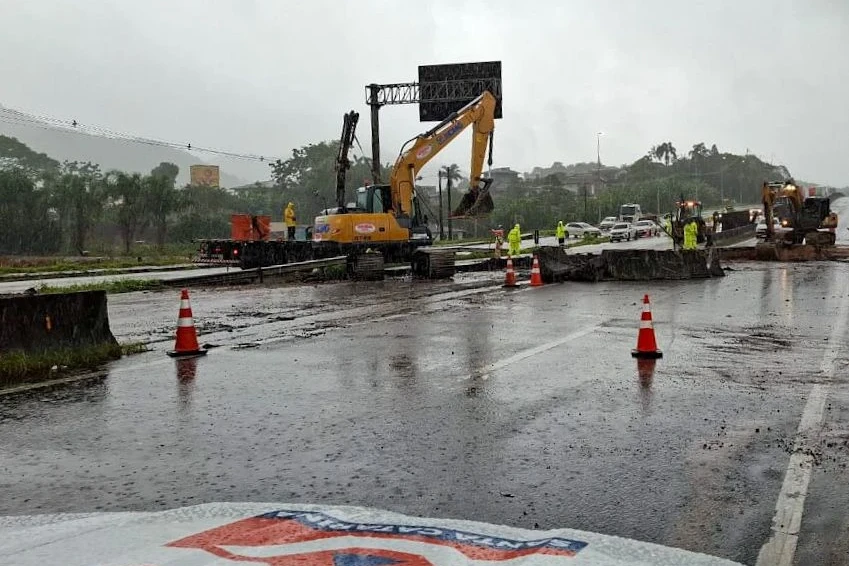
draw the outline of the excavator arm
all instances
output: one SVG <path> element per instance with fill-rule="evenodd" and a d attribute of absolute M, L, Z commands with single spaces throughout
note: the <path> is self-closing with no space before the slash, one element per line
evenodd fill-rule
<path fill-rule="evenodd" d="M 336 204 L 339 209 L 345 209 L 345 188 L 347 171 L 351 167 L 351 163 L 348 157 L 349 152 L 355 140 L 355 133 L 359 115 L 353 110 L 343 115 L 343 123 L 338 152 L 335 165 L 336 175 Z"/>
<path fill-rule="evenodd" d="M 390 175 L 390 187 L 395 217 L 411 217 L 413 204 L 412 204 L 416 177 L 419 171 L 443 149 L 470 125 L 474 126 L 470 170 L 470 190 L 463 198 L 457 212 L 461 214 L 477 211 L 486 213 L 492 210 L 492 201 L 488 194 L 489 180 L 481 179 L 485 157 L 489 148 L 489 163 L 492 163 L 491 148 L 496 100 L 490 92 L 486 91 L 470 103 L 450 116 L 430 130 L 407 142 L 402 149 Z M 473 203 L 463 211 L 464 203 L 469 200 Z M 478 183 L 483 183 L 483 189 Z"/>

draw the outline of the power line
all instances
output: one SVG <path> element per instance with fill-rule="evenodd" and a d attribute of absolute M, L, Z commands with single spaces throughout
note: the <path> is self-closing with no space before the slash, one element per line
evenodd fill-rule
<path fill-rule="evenodd" d="M 175 142 L 159 139 L 145 137 L 117 131 L 94 125 L 80 123 L 74 119 L 70 120 L 29 113 L 6 107 L 0 106 L 0 122 L 42 129 L 102 138 L 187 151 L 207 153 L 225 157 L 263 162 L 273 162 L 278 158 L 249 153 L 243 153 L 202 146 L 197 146 L 190 143 Z"/>

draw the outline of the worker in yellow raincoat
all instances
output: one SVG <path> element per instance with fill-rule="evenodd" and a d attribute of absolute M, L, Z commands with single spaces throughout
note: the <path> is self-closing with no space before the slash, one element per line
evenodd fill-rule
<path fill-rule="evenodd" d="M 508 234 L 508 240 L 509 248 L 508 255 L 513 256 L 518 256 L 521 250 L 521 237 L 520 226 L 517 222 Z"/>
<path fill-rule="evenodd" d="M 683 249 L 688 250 L 693 250 L 697 249 L 697 241 L 698 227 L 696 221 L 690 221 L 685 225 L 684 230 L 684 242 Z"/>
<path fill-rule="evenodd" d="M 289 202 L 284 212 L 284 220 L 287 230 L 287 239 L 291 240 L 295 240 L 296 225 L 295 206 L 293 202 Z"/>
<path fill-rule="evenodd" d="M 555 231 L 555 233 L 559 246 L 563 247 L 565 243 L 566 231 L 564 226 L 563 221 L 559 221 Z"/>

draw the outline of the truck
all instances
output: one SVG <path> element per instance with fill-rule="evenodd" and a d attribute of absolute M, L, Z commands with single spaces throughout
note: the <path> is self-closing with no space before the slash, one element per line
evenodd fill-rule
<path fill-rule="evenodd" d="M 621 222 L 625 222 L 633 224 L 642 219 L 642 214 L 640 204 L 628 203 L 630 204 L 624 204 L 620 206 L 618 220 Z"/>

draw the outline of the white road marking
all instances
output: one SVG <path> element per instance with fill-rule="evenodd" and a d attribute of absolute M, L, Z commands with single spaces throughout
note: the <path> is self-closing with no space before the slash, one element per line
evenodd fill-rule
<path fill-rule="evenodd" d="M 489 364 L 480 370 L 480 372 L 472 377 L 487 380 L 490 374 L 518 362 L 574 340 L 589 334 L 595 331 L 603 324 L 599 323 L 571 333 L 560 338 L 522 351 L 499 361 Z"/>
<path fill-rule="evenodd" d="M 790 458 L 781 490 L 776 503 L 776 512 L 772 522 L 772 537 L 762 546 L 755 566 L 792 566 L 799 536 L 806 497 L 810 481 L 814 460 L 811 454 L 805 452 L 805 448 L 816 446 L 821 432 L 826 401 L 829 391 L 828 385 L 816 384 L 811 389 L 797 430 L 793 453 Z M 849 309 L 849 293 L 844 282 L 840 308 L 829 341 L 829 346 L 824 355 L 821 365 L 821 371 L 827 379 L 833 378 L 836 369 L 835 362 L 844 339 Z"/>

